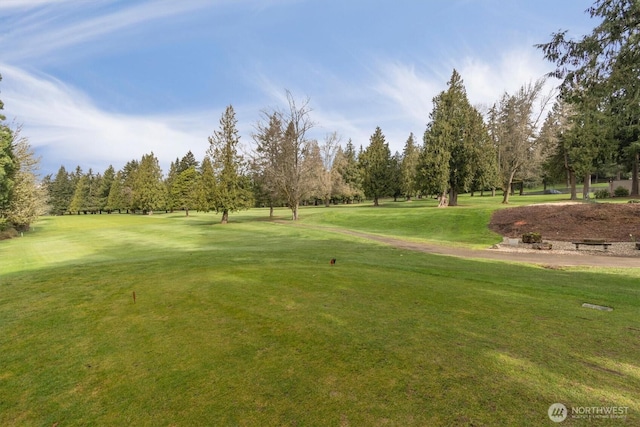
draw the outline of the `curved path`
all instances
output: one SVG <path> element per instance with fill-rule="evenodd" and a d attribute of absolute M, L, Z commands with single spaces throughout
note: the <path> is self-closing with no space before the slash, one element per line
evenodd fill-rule
<path fill-rule="evenodd" d="M 350 235 L 387 244 L 398 248 L 428 253 L 472 259 L 481 259 L 536 264 L 552 267 L 573 266 L 584 266 L 618 268 L 640 268 L 640 257 L 620 257 L 612 256 L 559 254 L 551 251 L 514 252 L 491 249 L 481 249 L 477 250 L 464 248 L 444 246 L 435 244 L 408 241 L 397 238 L 338 228 L 294 224 L 297 226 Z M 291 224 L 284 222 L 278 222 L 282 224 Z"/>

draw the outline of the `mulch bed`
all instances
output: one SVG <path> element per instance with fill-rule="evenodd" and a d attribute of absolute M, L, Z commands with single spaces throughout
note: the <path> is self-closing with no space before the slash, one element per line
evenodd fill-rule
<path fill-rule="evenodd" d="M 640 203 L 615 204 L 611 203 L 579 203 L 577 204 L 546 204 L 500 209 L 493 214 L 489 227 L 493 231 L 503 236 L 514 238 L 520 238 L 524 233 L 531 232 L 540 233 L 545 240 L 566 241 L 573 241 L 588 238 L 604 239 L 613 242 L 628 242 L 633 241 L 633 235 L 640 241 Z"/>

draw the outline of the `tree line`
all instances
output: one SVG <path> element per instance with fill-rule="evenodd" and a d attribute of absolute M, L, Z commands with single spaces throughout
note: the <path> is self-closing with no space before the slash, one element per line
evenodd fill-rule
<path fill-rule="evenodd" d="M 563 79 L 557 97 L 543 94 L 544 79 L 525 84 L 514 93 L 506 93 L 484 112 L 470 104 L 461 74 L 454 69 L 446 88 L 433 99 L 433 108 L 420 144 L 410 133 L 401 152 L 391 152 L 382 129 L 376 127 L 367 145 L 356 148 L 350 139 L 343 145 L 338 133 L 329 133 L 321 140 L 312 137 L 314 126 L 309 99 L 299 102 L 287 91 L 287 106 L 263 111 L 251 137 L 252 150 L 241 152 L 234 109 L 230 105 L 221 117 L 219 128 L 208 138 L 209 146 L 205 157 L 198 162 L 190 151 L 174 161 L 164 177 L 157 158 L 151 153 L 130 161 L 118 172 L 110 165 L 103 173 L 85 172 L 79 167 L 69 173 L 62 165 L 56 176 L 46 176 L 41 187 L 46 189 L 49 212 L 54 214 L 122 211 L 151 213 L 157 210 L 214 211 L 222 214 L 222 222 L 228 221 L 229 213 L 255 206 L 287 206 L 295 221 L 301 204 L 355 203 L 367 198 L 377 205 L 382 197 L 409 199 L 430 196 L 437 198 L 440 206 L 456 206 L 459 193 L 502 191 L 502 202 L 508 203 L 514 184 L 543 185 L 561 182 L 571 187 L 571 198 L 577 198 L 577 184 L 582 179 L 586 197 L 591 177 L 630 177 L 633 183 L 631 195 L 638 197 L 638 172 L 640 160 L 640 91 L 639 73 L 640 55 L 638 47 L 640 5 L 632 0 L 598 0 L 587 12 L 603 21 L 590 34 L 577 41 L 566 38 L 566 32 L 553 33 L 551 42 L 537 46 L 557 68 L 551 75 Z M 0 203 L 3 222 L 8 222 L 8 196 L 16 178 L 17 162 L 5 160 L 18 153 L 15 135 L 3 126 L 4 161 L 0 156 Z"/>

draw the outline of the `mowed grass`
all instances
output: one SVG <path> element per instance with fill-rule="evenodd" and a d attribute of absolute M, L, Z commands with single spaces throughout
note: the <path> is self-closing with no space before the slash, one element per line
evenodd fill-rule
<path fill-rule="evenodd" d="M 26 237 L 0 242 L 0 425 L 140 425 L 144 426 L 393 425 L 552 425 L 547 415 L 548 405 L 629 407 L 625 424 L 640 424 L 640 296 L 637 271 L 558 270 L 496 262 L 469 260 L 406 251 L 316 228 L 321 226 L 343 227 L 428 240 L 428 233 L 416 236 L 415 226 L 421 215 L 444 222 L 461 213 L 452 211 L 449 218 L 428 203 L 386 204 L 380 208 L 364 207 L 304 208 L 300 225 L 266 221 L 267 210 L 255 210 L 231 216 L 233 223 L 223 226 L 213 214 L 168 214 L 148 216 L 106 215 L 43 218 Z M 493 208 L 485 200 L 464 207 L 468 220 L 461 220 L 456 244 L 477 245 L 475 232 L 494 239 L 471 223 Z M 615 307 L 611 313 L 581 308 L 583 302 Z M 562 425 L 595 425 L 587 420 L 567 419 Z M 597 420 L 598 425 L 624 425 L 621 420 Z M 391 230 L 377 224 L 385 217 Z M 277 210 L 278 217 L 287 218 L 286 210 Z"/>
<path fill-rule="evenodd" d="M 502 240 L 501 236 L 489 230 L 487 226 L 494 210 L 529 204 L 568 201 L 569 195 L 555 195 L 512 197 L 509 205 L 501 205 L 502 196 L 478 196 L 472 197 L 465 193 L 459 197 L 459 206 L 446 209 L 436 208 L 438 202 L 431 198 L 415 199 L 410 202 L 385 200 L 379 207 L 373 208 L 370 202 L 338 206 L 331 209 L 315 209 L 304 212 L 302 218 L 304 223 L 328 227 L 341 227 L 354 230 L 402 238 L 414 241 L 422 241 L 451 246 L 465 246 L 475 248 L 485 248 Z"/>

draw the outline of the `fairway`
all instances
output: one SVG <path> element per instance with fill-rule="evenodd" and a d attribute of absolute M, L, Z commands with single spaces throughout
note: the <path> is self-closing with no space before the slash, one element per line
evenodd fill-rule
<path fill-rule="evenodd" d="M 212 214 L 89 215 L 42 218 L 25 237 L 0 242 L 0 425 L 7 426 L 39 425 L 44 426 L 128 425 L 145 426 L 392 426 L 636 425 L 640 424 L 640 299 L 638 270 L 550 269 L 492 261 L 470 260 L 408 251 L 316 228 L 322 225 L 466 247 L 488 246 L 501 238 L 485 229 L 493 205 L 484 199 L 471 204 L 464 198 L 460 209 L 435 209 L 433 201 L 366 206 L 310 207 L 301 209 L 301 227 L 288 220 L 288 210 L 277 210 L 277 221 L 268 220 L 268 210 L 257 209 L 231 215 L 229 225 L 218 225 L 220 217 Z M 627 408 L 623 419 L 569 419 L 555 425 L 546 414 L 552 403 L 563 403 L 568 408 L 601 407 Z M 609 312 L 583 308 L 583 302 L 615 308 Z"/>

